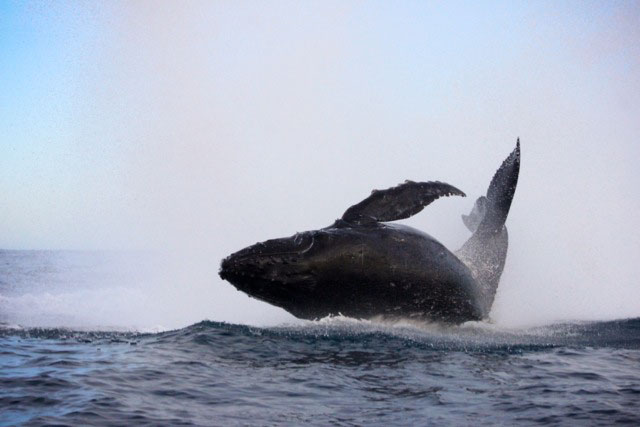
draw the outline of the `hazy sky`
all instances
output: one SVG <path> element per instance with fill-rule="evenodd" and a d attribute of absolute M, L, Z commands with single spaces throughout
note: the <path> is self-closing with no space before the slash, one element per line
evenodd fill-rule
<path fill-rule="evenodd" d="M 640 5 L 637 1 L 515 2 L 207 2 L 3 2 L 0 8 L 0 248 L 165 249 L 203 253 L 214 274 L 220 258 L 253 242 L 327 225 L 375 188 L 386 188 L 407 179 L 447 181 L 465 191 L 470 198 L 441 200 L 407 222 L 428 232 L 455 250 L 468 237 L 459 215 L 468 212 L 519 135 L 523 153 L 521 179 L 509 220 L 511 244 L 505 277 L 494 312 L 500 317 L 514 301 L 555 308 L 560 316 L 565 303 L 590 294 L 589 302 L 606 301 L 606 311 L 640 312 L 638 283 L 640 184 Z M 577 308 L 566 316 L 582 314 Z"/>

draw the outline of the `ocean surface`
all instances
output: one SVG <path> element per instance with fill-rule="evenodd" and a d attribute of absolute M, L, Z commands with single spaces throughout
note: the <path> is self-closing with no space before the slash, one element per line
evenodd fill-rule
<path fill-rule="evenodd" d="M 52 302 L 71 289 L 111 286 L 114 281 L 135 279 L 137 268 L 106 268 L 105 257 L 122 260 L 120 256 L 100 254 L 0 251 L 0 425 L 365 425 L 610 425 L 614 423 L 640 425 L 640 318 L 595 322 L 573 322 L 515 329 L 484 322 L 473 322 L 457 326 L 403 322 L 389 323 L 340 318 L 269 327 L 258 327 L 205 320 L 177 330 L 146 332 L 91 326 L 58 327 L 73 318 L 55 316 L 55 309 L 39 317 L 45 306 L 37 304 L 42 297 Z M 83 305 L 82 298 L 65 301 Z"/>

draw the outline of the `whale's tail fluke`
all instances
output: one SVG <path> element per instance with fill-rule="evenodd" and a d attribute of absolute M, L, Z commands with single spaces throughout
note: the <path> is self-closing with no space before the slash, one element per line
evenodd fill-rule
<path fill-rule="evenodd" d="M 520 163 L 520 143 L 518 139 L 515 149 L 503 162 L 491 181 L 486 195 L 478 198 L 470 214 L 461 216 L 468 229 L 473 233 L 469 240 L 455 253 L 471 270 L 477 282 L 481 288 L 484 317 L 488 315 L 494 300 L 500 278 L 505 264 L 508 245 L 508 235 L 505 224 L 515 192 L 518 180 Z"/>
<path fill-rule="evenodd" d="M 520 162 L 520 143 L 518 138 L 516 146 L 512 152 L 503 162 L 500 168 L 497 170 L 492 179 L 487 192 L 484 217 L 476 231 L 485 234 L 492 234 L 499 233 L 502 229 L 507 218 L 518 181 Z"/>

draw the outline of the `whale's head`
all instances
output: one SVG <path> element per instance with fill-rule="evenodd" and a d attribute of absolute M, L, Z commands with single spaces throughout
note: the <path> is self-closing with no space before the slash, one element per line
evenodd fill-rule
<path fill-rule="evenodd" d="M 284 308 L 295 313 L 297 307 L 305 306 L 309 298 L 313 298 L 317 286 L 316 273 L 326 255 L 326 238 L 321 231 L 307 231 L 288 237 L 269 240 L 255 244 L 230 255 L 222 261 L 219 273 L 221 278 L 230 282 L 239 290 L 253 297 Z"/>
<path fill-rule="evenodd" d="M 374 264 L 380 261 L 370 256 L 362 256 L 364 250 L 370 255 L 371 244 L 367 245 L 367 240 L 375 239 L 376 225 L 366 229 L 351 227 L 339 220 L 332 226 L 318 230 L 301 232 L 289 237 L 273 239 L 252 245 L 233 254 L 222 260 L 219 275 L 239 290 L 255 298 L 283 308 L 298 317 L 311 319 L 324 317 L 329 313 L 340 313 L 350 297 L 339 297 L 333 294 L 338 289 L 347 292 L 347 286 L 332 286 L 338 283 L 356 283 L 364 271 L 375 271 Z"/>

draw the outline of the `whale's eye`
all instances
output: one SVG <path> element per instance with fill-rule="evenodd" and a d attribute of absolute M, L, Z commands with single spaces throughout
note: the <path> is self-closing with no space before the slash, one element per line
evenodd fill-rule
<path fill-rule="evenodd" d="M 295 234 L 290 242 L 292 242 L 295 248 L 295 251 L 299 253 L 303 253 L 309 250 L 313 246 L 315 238 L 315 234 L 307 232 L 301 232 Z"/>

